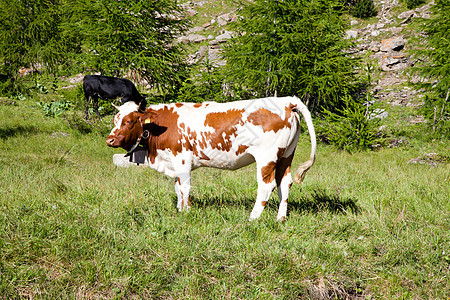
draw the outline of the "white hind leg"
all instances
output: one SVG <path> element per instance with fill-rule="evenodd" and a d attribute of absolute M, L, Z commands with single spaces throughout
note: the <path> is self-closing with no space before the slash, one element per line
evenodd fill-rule
<path fill-rule="evenodd" d="M 283 221 L 286 219 L 287 211 L 287 205 L 289 194 L 290 188 L 293 182 L 291 174 L 291 164 L 293 157 L 293 153 L 288 157 L 282 157 L 277 164 L 276 169 L 276 181 L 278 194 L 280 202 L 277 217 L 277 221 Z"/>
<path fill-rule="evenodd" d="M 254 220 L 259 218 L 265 207 L 268 201 L 270 196 L 276 185 L 275 180 L 275 170 L 276 164 L 273 160 L 269 162 L 263 163 L 257 162 L 257 173 L 258 189 L 257 198 L 253 209 L 250 215 L 250 220 Z"/>

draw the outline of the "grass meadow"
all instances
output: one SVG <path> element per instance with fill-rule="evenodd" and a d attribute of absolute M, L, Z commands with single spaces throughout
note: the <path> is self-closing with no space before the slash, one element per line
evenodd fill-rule
<path fill-rule="evenodd" d="M 449 157 L 449 143 L 420 139 L 426 129 L 401 129 L 408 142 L 405 146 L 352 154 L 339 151 L 330 146 L 319 144 L 316 163 L 308 173 L 302 186 L 294 184 L 291 190 L 287 220 L 282 223 L 276 221 L 278 201 L 275 191 L 260 220 L 248 222 L 257 192 L 255 166 L 250 166 L 234 172 L 206 168 L 193 171 L 192 187 L 193 207 L 188 213 L 177 213 L 173 180 L 146 167 L 119 168 L 112 165 L 112 154 L 125 151 L 106 147 L 105 141 L 112 117 L 105 117 L 91 133 L 81 130 L 63 115 L 54 118 L 45 117 L 34 99 L 13 102 L 3 99 L 0 103 L 0 299 L 135 299 L 150 298 L 173 299 L 449 299 L 450 227 L 450 169 L 448 161 L 433 167 L 426 164 L 408 164 L 409 159 L 433 152 Z M 293 164 L 294 169 L 309 157 L 309 138 L 306 131 L 301 137 Z"/>

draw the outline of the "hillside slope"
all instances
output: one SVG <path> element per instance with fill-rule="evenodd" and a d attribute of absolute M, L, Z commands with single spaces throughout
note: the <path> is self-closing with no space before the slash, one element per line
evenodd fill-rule
<path fill-rule="evenodd" d="M 407 53 L 415 47 L 410 38 L 414 35 L 422 34 L 417 28 L 421 18 L 429 18 L 432 1 L 413 10 L 408 10 L 404 4 L 398 0 L 390 1 L 374 0 L 379 15 L 369 19 L 360 19 L 349 16 L 349 28 L 346 33 L 346 38 L 353 39 L 357 45 L 353 54 L 363 56 L 372 69 L 372 93 L 375 98 L 390 106 L 411 107 L 420 107 L 422 95 L 417 91 L 408 86 L 408 82 L 417 82 L 420 78 L 416 76 L 412 77 L 408 75 L 409 68 L 414 64 L 414 59 Z M 185 6 L 193 20 L 193 25 L 186 35 L 179 38 L 180 41 L 189 45 L 192 51 L 188 61 L 192 64 L 200 62 L 206 58 L 214 64 L 219 66 L 227 63 L 219 57 L 222 46 L 233 35 L 227 28 L 229 23 L 238 20 L 237 7 L 233 6 L 233 1 L 224 1 L 210 0 L 208 1 L 191 1 Z M 422 116 L 417 115 L 410 118 L 410 123 L 420 123 L 425 122 Z"/>

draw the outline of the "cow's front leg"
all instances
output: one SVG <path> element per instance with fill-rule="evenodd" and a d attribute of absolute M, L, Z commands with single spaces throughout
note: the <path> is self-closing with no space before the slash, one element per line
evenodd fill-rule
<path fill-rule="evenodd" d="M 175 180 L 175 190 L 177 194 L 177 207 L 179 211 L 187 210 L 190 209 L 191 205 L 190 196 L 190 187 L 191 189 L 190 180 L 190 173 L 181 173 L 183 174 L 178 174 L 178 175 Z"/>
<path fill-rule="evenodd" d="M 192 153 L 186 152 L 181 155 L 176 156 L 172 158 L 172 163 L 176 174 L 175 185 L 175 190 L 177 194 L 177 207 L 179 211 L 188 210 L 191 206 L 190 198 L 191 180 L 191 171 Z"/>

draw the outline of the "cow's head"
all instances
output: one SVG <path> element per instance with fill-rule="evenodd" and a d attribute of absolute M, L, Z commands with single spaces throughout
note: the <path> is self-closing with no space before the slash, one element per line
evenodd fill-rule
<path fill-rule="evenodd" d="M 155 113 L 150 109 L 145 110 L 145 102 L 143 102 L 139 105 L 131 101 L 130 101 L 117 108 L 119 111 L 114 118 L 114 127 L 106 140 L 107 145 L 111 147 L 121 147 L 128 151 L 133 147 L 142 134 L 144 130 L 148 130 L 151 135 L 158 135 L 162 133 L 161 128 L 154 123 Z"/>

